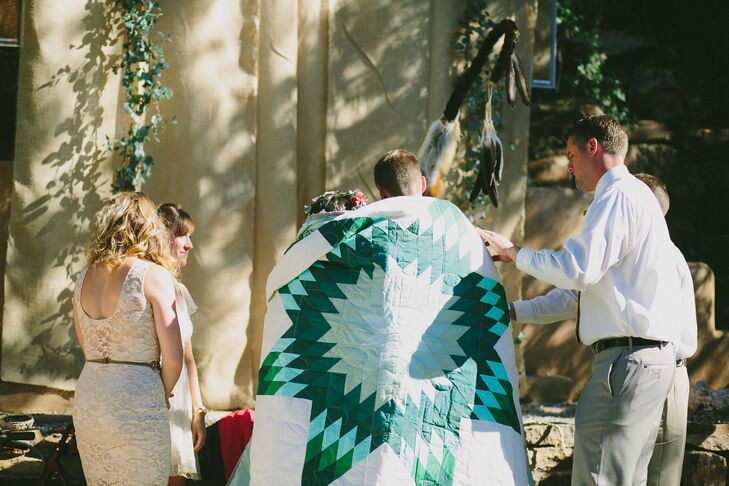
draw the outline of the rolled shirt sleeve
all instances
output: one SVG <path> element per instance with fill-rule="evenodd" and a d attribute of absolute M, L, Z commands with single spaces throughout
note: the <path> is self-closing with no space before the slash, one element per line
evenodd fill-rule
<path fill-rule="evenodd" d="M 544 295 L 528 300 L 520 301 L 516 301 L 512 303 L 516 317 L 516 322 L 524 324 L 549 324 L 569 319 L 575 318 L 577 311 L 577 291 L 555 288 Z"/>
<path fill-rule="evenodd" d="M 693 279 L 688 266 L 681 252 L 675 248 L 678 270 L 681 281 L 681 308 L 685 310 L 680 323 L 681 327 L 679 339 L 676 345 L 676 353 L 678 358 L 689 358 L 694 354 L 697 348 L 697 324 L 695 300 L 695 294 L 693 284 Z"/>
<path fill-rule="evenodd" d="M 592 203 L 588 209 L 582 233 L 566 242 L 562 251 L 520 249 L 516 262 L 518 269 L 533 276 L 538 279 L 564 289 L 584 290 L 599 281 L 611 267 L 617 263 L 623 255 L 629 251 L 634 240 L 635 224 L 635 213 L 624 194 L 616 190 L 608 190 Z"/>

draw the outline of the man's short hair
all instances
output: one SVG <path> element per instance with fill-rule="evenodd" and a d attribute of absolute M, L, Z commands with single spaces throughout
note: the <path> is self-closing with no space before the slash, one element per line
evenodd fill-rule
<path fill-rule="evenodd" d="M 635 175 L 635 177 L 647 185 L 651 190 L 658 201 L 664 215 L 667 213 L 670 205 L 670 200 L 665 183 L 657 177 L 646 173 L 640 173 Z"/>
<path fill-rule="evenodd" d="M 577 145 L 583 145 L 591 138 L 595 138 L 601 145 L 605 153 L 612 155 L 626 156 L 628 145 L 628 138 L 627 134 L 620 124 L 615 119 L 608 115 L 593 115 L 581 119 L 573 125 L 568 134 Z"/>
<path fill-rule="evenodd" d="M 395 149 L 384 154 L 377 162 L 374 169 L 374 174 L 375 184 L 386 191 L 392 196 L 415 195 L 419 195 L 422 174 L 419 162 L 416 156 L 412 153 L 403 149 Z"/>

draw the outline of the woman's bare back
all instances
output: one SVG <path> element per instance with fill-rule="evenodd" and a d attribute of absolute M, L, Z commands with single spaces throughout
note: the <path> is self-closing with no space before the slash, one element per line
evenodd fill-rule
<path fill-rule="evenodd" d="M 122 289 L 128 273 L 132 266 L 137 260 L 136 258 L 126 258 L 121 265 L 111 270 L 107 269 L 104 265 L 96 264 L 91 266 L 86 274 L 81 291 L 80 302 L 83 311 L 90 319 L 106 319 L 113 315 L 119 305 Z"/>

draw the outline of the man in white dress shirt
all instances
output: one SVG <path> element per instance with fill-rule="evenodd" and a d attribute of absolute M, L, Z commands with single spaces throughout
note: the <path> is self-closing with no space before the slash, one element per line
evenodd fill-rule
<path fill-rule="evenodd" d="M 648 187 L 629 173 L 624 164 L 628 143 L 627 134 L 613 118 L 603 114 L 582 119 L 573 126 L 567 141 L 568 169 L 580 190 L 595 193 L 580 234 L 566 242 L 562 251 L 542 250 L 536 251 L 515 246 L 505 236 L 482 230 L 482 237 L 502 262 L 516 261 L 517 268 L 559 288 L 577 291 L 577 338 L 593 350 L 592 375 L 579 398 L 575 419 L 575 443 L 572 474 L 572 485 L 625 485 L 645 483 L 664 403 L 672 385 L 676 366 L 675 343 L 680 342 L 683 308 L 680 279 L 675 264 L 675 251 L 660 206 Z"/>
<path fill-rule="evenodd" d="M 648 469 L 647 486 L 680 486 L 681 477 L 686 438 L 687 413 L 689 393 L 689 380 L 685 362 L 697 349 L 697 327 L 693 283 L 689 268 L 681 252 L 675 248 L 676 267 L 681 283 L 684 314 L 680 318 L 682 329 L 679 341 L 676 345 L 677 366 L 672 386 L 664 405 L 659 430 Z M 512 302 L 509 307 L 511 319 L 521 323 L 548 324 L 567 319 L 575 319 L 577 310 L 577 291 L 555 288 L 546 294 L 529 300 Z M 664 217 L 668 210 L 670 202 L 665 185 L 658 178 L 645 174 L 637 174 L 636 178 L 647 184 L 659 202 Z"/>

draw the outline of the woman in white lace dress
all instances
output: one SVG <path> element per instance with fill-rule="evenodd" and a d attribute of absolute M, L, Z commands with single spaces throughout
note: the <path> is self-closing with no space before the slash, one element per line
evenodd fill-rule
<path fill-rule="evenodd" d="M 178 282 L 176 287 L 178 304 L 178 313 L 184 353 L 183 368 L 180 378 L 173 391 L 173 396 L 170 400 L 170 422 L 172 457 L 172 471 L 168 486 L 183 486 L 187 479 L 199 479 L 199 469 L 196 454 L 204 444 L 206 437 L 205 419 L 206 409 L 202 403 L 196 365 L 192 350 L 191 341 L 193 329 L 190 317 L 197 308 L 187 289 L 182 283 Z M 194 224 L 189 214 L 173 202 L 159 205 L 158 212 L 163 222 L 170 232 L 172 252 L 180 267 L 186 266 L 189 253 L 193 247 L 191 237 L 194 231 Z"/>
<path fill-rule="evenodd" d="M 173 274 L 177 272 L 177 264 L 170 252 L 168 232 L 157 215 L 153 202 L 142 193 L 119 193 L 98 212 L 92 238 L 87 251 L 88 266 L 78 277 L 73 299 L 74 327 L 86 361 L 76 387 L 73 417 L 84 474 L 88 485 L 165 486 L 170 470 L 170 435 L 166 400 L 170 395 L 182 369 L 182 346 L 176 310 Z"/>

